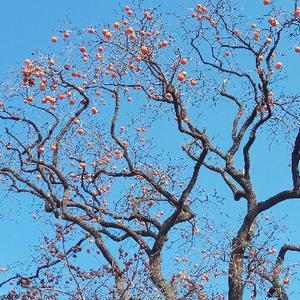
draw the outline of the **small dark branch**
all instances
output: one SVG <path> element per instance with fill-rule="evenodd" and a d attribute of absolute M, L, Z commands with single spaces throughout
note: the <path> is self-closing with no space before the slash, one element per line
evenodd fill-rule
<path fill-rule="evenodd" d="M 156 238 L 156 235 L 152 233 L 149 231 L 135 231 L 124 225 L 125 224 L 109 222 L 99 221 L 99 222 L 103 227 L 108 228 L 113 228 L 121 230 L 128 234 L 132 239 L 136 241 L 137 244 L 142 245 L 140 244 L 144 245 L 146 252 L 149 252 L 149 248 L 144 241 L 141 236 L 144 234 L 149 237 Z"/>
<path fill-rule="evenodd" d="M 161 253 L 164 244 L 167 239 L 168 233 L 173 226 L 179 222 L 186 221 L 193 218 L 194 214 L 190 211 L 182 211 L 185 207 L 185 201 L 187 197 L 192 190 L 197 180 L 201 166 L 202 166 L 206 156 L 208 152 L 208 147 L 205 147 L 201 153 L 194 167 L 193 173 L 189 182 L 186 187 L 183 191 L 181 195 L 178 203 L 174 212 L 170 217 L 166 219 L 157 235 L 157 237 L 151 251 L 151 255 L 156 255 L 157 253 Z"/>
<path fill-rule="evenodd" d="M 227 171 L 228 168 L 225 169 L 222 167 L 211 165 L 204 161 L 203 164 L 206 168 L 221 175 L 223 179 L 228 186 L 231 190 L 233 194 L 235 202 L 236 201 L 238 201 L 242 198 L 247 198 L 247 196 L 244 190 L 239 190 L 237 186 L 233 183 L 232 179 L 236 180 L 239 184 L 240 180 L 235 170 L 233 169 L 229 174 Z M 192 143 L 185 145 L 182 146 L 183 151 L 185 151 L 189 157 L 195 161 L 197 161 L 197 157 L 195 155 L 192 151 L 192 145 L 196 143 L 192 141 Z M 220 155 L 218 149 L 216 153 L 212 147 L 210 147 L 210 150 L 215 153 L 219 155 L 222 159 L 226 159 L 221 152 Z M 235 176 L 231 175 L 235 174 Z"/>
<path fill-rule="evenodd" d="M 237 201 L 238 201 L 242 198 L 247 198 L 246 193 L 243 191 L 238 190 L 234 195 L 234 200 Z"/>
<path fill-rule="evenodd" d="M 91 225 L 80 217 L 70 213 L 64 211 L 61 215 L 62 218 L 67 221 L 73 222 L 91 235 L 95 239 L 95 243 L 97 247 L 101 252 L 103 256 L 110 265 L 112 268 L 116 286 L 119 292 L 122 293 L 124 292 L 124 287 L 125 279 L 122 274 L 121 269 L 117 261 L 113 256 L 110 251 L 105 244 L 100 234 L 99 230 L 96 229 Z"/>
<path fill-rule="evenodd" d="M 292 169 L 293 183 L 294 189 L 295 191 L 299 191 L 300 189 L 300 183 L 299 166 L 298 168 L 300 157 L 300 128 L 299 130 L 294 144 L 294 148 L 292 154 L 291 171 Z"/>
<path fill-rule="evenodd" d="M 287 251 L 291 251 L 300 252 L 300 246 L 295 245 L 291 244 L 284 244 L 281 248 L 278 254 L 277 259 L 275 265 L 275 267 L 281 267 L 284 261 L 285 256 L 287 252 Z"/>
<path fill-rule="evenodd" d="M 9 145 L 9 147 L 5 142 L 1 141 L 0 142 L 8 151 L 12 151 L 15 152 L 18 157 L 20 165 L 21 170 L 24 172 L 29 172 L 32 170 L 27 170 L 24 168 L 25 162 L 23 159 L 22 154 L 19 148 L 16 148 Z"/>
<path fill-rule="evenodd" d="M 114 172 L 108 171 L 104 169 L 100 169 L 102 170 L 98 170 L 93 176 L 92 180 L 93 184 L 99 175 L 104 174 L 111 177 L 131 177 L 136 176 L 132 173 L 127 171 L 118 172 Z"/>
<path fill-rule="evenodd" d="M 234 47 L 247 50 L 255 55 L 257 54 L 257 53 L 253 47 L 251 47 L 251 44 L 244 39 L 238 34 L 235 34 L 234 30 L 230 28 L 229 27 L 223 15 L 218 12 L 218 10 L 217 9 L 216 13 L 219 17 L 221 20 L 224 27 L 230 36 L 239 41 L 243 46 L 238 46 L 222 45 L 224 46 L 234 48 Z"/>
<path fill-rule="evenodd" d="M 19 274 L 14 276 L 13 276 L 0 283 L 0 288 L 11 281 L 15 279 L 19 278 Z"/>
<path fill-rule="evenodd" d="M 220 174 L 223 178 L 224 181 L 228 186 L 231 190 L 233 194 L 234 198 L 235 201 L 239 201 L 242 198 L 246 198 L 246 194 L 245 191 L 241 190 L 238 189 L 238 188 L 232 181 L 229 177 L 228 174 L 224 168 L 211 165 L 210 165 L 205 162 L 203 165 L 210 170 Z"/>
<path fill-rule="evenodd" d="M 131 236 L 128 234 L 119 235 L 119 236 L 113 234 L 108 230 L 105 228 L 103 228 L 99 230 L 100 233 L 101 231 L 101 233 L 106 235 L 107 236 L 112 240 L 116 242 L 120 242 L 125 240 Z"/>
<path fill-rule="evenodd" d="M 245 178 L 249 179 L 250 177 L 250 156 L 249 152 L 256 138 L 256 133 L 259 128 L 266 122 L 270 119 L 271 115 L 271 114 L 270 110 L 267 115 L 259 120 L 253 127 L 250 133 L 249 138 L 246 144 L 243 149 L 244 161 L 244 174 Z"/>
<path fill-rule="evenodd" d="M 65 190 L 69 190 L 69 185 L 66 179 L 62 173 L 57 167 L 52 164 L 47 163 L 44 161 L 40 160 L 32 159 L 32 162 L 36 163 L 39 167 L 42 166 L 50 170 L 55 173 L 62 184 Z"/>
<path fill-rule="evenodd" d="M 51 205 L 52 209 L 53 212 L 56 213 L 55 209 L 56 207 L 56 203 L 52 200 L 57 198 L 55 196 L 54 198 L 46 194 L 46 192 L 31 181 L 23 177 L 17 172 L 14 170 L 7 168 L 3 168 L 1 169 L 0 170 L 0 174 L 2 174 L 11 178 L 13 177 L 15 180 L 24 184 L 28 187 L 32 189 L 34 193 L 35 194 L 42 199 L 47 203 L 47 202 Z"/>
<path fill-rule="evenodd" d="M 61 130 L 57 136 L 55 140 L 55 143 L 59 150 L 59 146 L 63 139 L 63 138 L 66 134 L 72 125 L 72 122 L 82 113 L 86 110 L 88 106 L 90 101 L 88 96 L 84 93 L 84 91 L 74 84 L 67 81 L 63 78 L 61 73 L 59 73 L 62 84 L 77 91 L 85 100 L 85 101 L 81 108 L 75 112 L 74 116 L 69 119 L 65 125 Z M 54 151 L 53 156 L 53 163 L 55 167 L 57 165 L 58 157 L 58 151 Z"/>
<path fill-rule="evenodd" d="M 272 47 L 269 51 L 268 55 L 266 59 L 267 66 L 268 68 L 269 74 L 271 74 L 270 72 L 272 69 L 270 61 L 272 57 L 272 55 L 278 46 L 279 43 L 281 38 L 281 34 L 285 28 L 289 28 L 293 23 L 293 20 L 287 20 L 287 21 L 283 23 L 280 29 L 278 29 L 276 36 L 276 38 Z"/>
<path fill-rule="evenodd" d="M 222 63 L 221 65 L 217 65 L 204 59 L 204 58 L 201 52 L 197 46 L 196 47 L 195 42 L 200 36 L 200 32 L 198 31 L 197 35 L 193 38 L 191 40 L 191 45 L 198 55 L 202 63 L 206 65 L 210 66 L 224 73 L 231 74 L 241 78 L 247 78 L 253 90 L 255 100 L 257 100 L 258 90 L 255 82 L 249 74 L 244 72 L 239 72 L 236 70 L 234 70 L 223 68 Z M 212 49 L 214 48 L 212 47 L 211 47 Z"/>
<path fill-rule="evenodd" d="M 139 213 L 133 212 L 131 216 L 127 219 L 130 220 L 132 220 L 137 219 L 137 220 L 146 222 L 151 224 L 156 227 L 156 229 L 160 230 L 161 229 L 161 225 L 156 219 L 146 216 L 143 215 Z"/>
<path fill-rule="evenodd" d="M 280 280 L 280 275 L 284 261 L 287 251 L 293 251 L 300 252 L 300 246 L 289 244 L 284 244 L 281 248 L 278 254 L 276 262 L 273 269 L 273 277 L 269 278 L 273 285 L 269 290 L 267 294 L 268 298 L 277 298 L 280 300 L 288 300 L 288 297 L 283 285 Z"/>
<path fill-rule="evenodd" d="M 300 199 L 300 191 L 291 190 L 288 190 L 281 192 L 271 197 L 265 201 L 261 202 L 258 203 L 253 215 L 253 219 L 261 213 L 286 200 L 293 199 Z"/>
<path fill-rule="evenodd" d="M 29 280 L 38 279 L 40 274 L 42 270 L 47 269 L 55 265 L 63 262 L 64 261 L 60 259 L 56 259 L 58 260 L 50 261 L 38 267 L 33 275 L 29 276 L 18 274 L 12 277 L 11 277 L 4 281 L 0 283 L 0 288 L 11 281 L 12 280 L 16 279 L 23 280 L 21 279 Z M 68 249 L 65 253 L 66 256 L 72 254 L 74 249 L 75 248 L 81 245 L 87 238 L 88 237 L 83 237 L 85 238 L 82 238 L 73 246 Z"/>
<path fill-rule="evenodd" d="M 3 112 L 9 116 L 7 117 L 0 115 L 0 119 L 7 120 L 9 120 L 19 122 L 23 122 L 33 128 L 37 136 L 36 140 L 34 142 L 31 146 L 30 148 L 32 148 L 36 145 L 42 141 L 42 135 L 40 131 L 38 126 L 31 120 L 27 119 L 23 117 L 17 116 L 11 113 L 4 109 Z"/>
<path fill-rule="evenodd" d="M 210 142 L 206 141 L 206 145 L 204 145 L 204 148 L 199 157 L 194 167 L 193 173 L 190 180 L 188 184 L 182 193 L 180 198 L 179 201 L 180 203 L 184 203 L 184 202 L 196 183 L 199 173 L 201 167 L 209 151 L 209 143 Z"/>
<path fill-rule="evenodd" d="M 228 151 L 228 153 L 231 157 L 232 156 L 237 152 L 239 148 L 243 138 L 246 132 L 249 127 L 254 121 L 255 118 L 257 114 L 256 109 L 253 109 L 252 113 L 251 114 L 247 119 L 242 126 L 240 130 L 236 136 L 235 141 L 232 146 Z"/>
<path fill-rule="evenodd" d="M 138 170 L 134 165 L 131 160 L 127 149 L 122 142 L 116 135 L 115 131 L 116 123 L 118 119 L 120 108 L 120 103 L 119 96 L 117 92 L 118 91 L 111 91 L 115 96 L 115 107 L 113 117 L 112 117 L 110 133 L 112 138 L 120 147 L 123 151 L 130 173 L 134 174 L 136 176 L 140 176 L 144 178 L 146 180 L 162 195 L 172 203 L 175 204 L 178 202 L 177 198 L 165 189 L 158 183 L 144 172 L 142 170 Z"/>
<path fill-rule="evenodd" d="M 244 107 L 237 97 L 234 96 L 226 92 L 225 88 L 226 82 L 224 82 L 222 86 L 222 88 L 220 94 L 225 97 L 231 100 L 235 103 L 236 103 L 239 109 L 237 114 L 236 115 L 233 123 L 232 132 L 232 140 L 235 141 L 237 133 L 238 125 L 241 118 L 244 112 Z"/>
<path fill-rule="evenodd" d="M 8 135 L 8 136 L 12 137 L 12 139 L 16 141 L 19 146 L 23 149 L 23 152 L 21 155 L 21 153 L 19 149 L 18 151 L 20 155 L 18 156 L 21 157 L 22 154 L 24 153 L 30 154 L 29 153 L 29 152 L 20 140 L 12 133 L 10 131 L 8 128 L 5 128 L 6 132 Z M 21 159 L 20 160 L 21 162 Z"/>

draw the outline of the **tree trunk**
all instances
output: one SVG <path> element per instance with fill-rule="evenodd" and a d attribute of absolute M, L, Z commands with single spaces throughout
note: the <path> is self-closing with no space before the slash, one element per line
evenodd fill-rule
<path fill-rule="evenodd" d="M 128 293 L 127 290 L 126 285 L 126 281 L 120 276 L 121 277 L 116 277 L 116 287 L 118 295 L 120 300 L 130 300 L 131 298 Z"/>
<path fill-rule="evenodd" d="M 160 253 L 156 253 L 151 256 L 150 257 L 149 261 L 150 271 L 150 275 L 151 279 L 154 284 L 161 292 L 164 296 L 166 300 L 176 300 L 178 299 L 174 290 L 174 289 L 171 284 L 162 277 L 161 270 L 161 258 Z"/>
<path fill-rule="evenodd" d="M 228 299 L 231 300 L 243 300 L 243 289 L 244 289 L 242 277 L 243 277 L 243 257 L 246 246 L 246 241 L 238 236 L 232 240 L 232 247 L 229 268 L 229 273 L 228 282 L 229 288 Z"/>

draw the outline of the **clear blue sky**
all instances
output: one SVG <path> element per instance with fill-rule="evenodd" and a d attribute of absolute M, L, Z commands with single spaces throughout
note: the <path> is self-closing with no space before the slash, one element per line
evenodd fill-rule
<path fill-rule="evenodd" d="M 1 3 L 0 18 L 1 45 L 0 50 L 0 79 L 4 78 L 5 74 L 29 57 L 32 51 L 39 49 L 47 51 L 51 48 L 50 37 L 60 29 L 64 29 L 64 25 L 59 21 L 68 18 L 76 25 L 86 27 L 96 24 L 115 21 L 114 10 L 118 10 L 119 4 L 123 6 L 133 1 L 94 0 L 54 0 L 50 1 L 36 0 L 12 0 Z M 1 236 L 2 240 L 0 250 L 0 266 L 5 265 L 9 262 L 13 262 L 27 256 L 31 251 L 30 245 L 37 243 L 37 238 L 44 229 L 38 222 L 32 222 L 32 213 L 34 209 L 29 205 L 21 213 L 17 212 L 17 219 L 15 219 L 15 211 L 19 211 L 20 204 L 8 195 L 3 192 L 0 196 L 0 207 L 2 211 L 0 217 L 4 216 L 0 223 Z M 260 149 L 267 148 L 267 141 L 259 140 L 260 148 L 256 148 L 257 158 L 256 185 L 262 199 L 281 188 L 286 188 L 290 186 L 291 178 L 288 166 L 289 158 L 284 145 L 275 145 L 276 149 L 275 154 L 262 153 Z M 291 201 L 274 209 L 274 213 L 280 218 L 288 214 L 287 222 L 294 230 L 300 227 L 299 209 L 300 204 Z M 149 5 L 154 6 L 158 3 L 162 3 L 168 10 L 180 12 L 180 7 L 193 7 L 193 1 L 169 0 L 163 1 L 145 1 L 145 6 Z M 257 11 L 259 0 L 244 0 L 240 1 L 246 15 Z M 299 80 L 299 68 L 294 67 L 291 74 L 295 79 L 295 85 Z M 295 230 L 290 237 L 292 242 L 298 242 L 299 235 Z M 288 2 L 292 5 L 293 1 L 281 0 L 276 3 L 284 3 Z M 2 207 L 11 211 L 8 217 Z M 30 203 L 31 199 L 26 197 L 26 202 Z M 243 204 L 232 203 L 241 207 Z M 24 200 L 22 196 L 18 200 Z M 222 115 L 218 116 L 222 120 Z"/>

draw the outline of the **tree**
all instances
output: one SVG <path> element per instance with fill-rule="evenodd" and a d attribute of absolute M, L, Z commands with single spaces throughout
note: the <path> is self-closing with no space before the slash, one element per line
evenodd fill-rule
<path fill-rule="evenodd" d="M 288 300 L 287 286 L 296 267 L 285 264 L 285 258 L 293 251 L 300 252 L 300 246 L 285 242 L 285 234 L 278 235 L 281 227 L 265 213 L 284 201 L 300 199 L 300 179 L 298 166 L 300 157 L 299 94 L 289 87 L 286 67 L 278 58 L 286 53 L 296 60 L 299 52 L 300 8 L 295 0 L 278 8 L 266 0 L 260 4 L 267 12 L 252 25 L 231 1 L 218 0 L 196 5 L 188 15 L 163 14 L 159 9 L 145 9 L 140 3 L 133 7 L 125 6 L 116 23 L 82 29 L 71 25 L 50 39 L 58 54 L 46 55 L 37 51 L 32 59 L 27 59 L 11 81 L 2 84 L 3 98 L 1 104 L 1 153 L 0 172 L 2 182 L 10 193 L 31 194 L 43 204 L 43 210 L 55 218 L 55 237 L 45 237 L 38 256 L 29 272 L 9 275 L 0 283 L 0 287 L 13 285 L 1 299 L 167 299 L 257 299 L 264 296 Z M 265 167 L 257 164 L 259 151 L 267 158 L 275 142 L 288 144 L 291 186 L 262 199 L 255 187 L 258 174 Z M 227 231 L 225 211 L 232 211 L 232 221 L 240 204 L 244 204 L 242 217 L 233 221 L 234 232 Z M 162 23 L 168 17 L 177 22 L 181 29 L 171 35 L 169 26 Z M 207 179 L 217 187 L 214 193 L 206 189 Z M 226 115 L 222 121 L 214 117 L 221 111 Z M 276 257 L 274 245 L 280 243 L 280 250 Z M 183 256 L 172 257 L 181 252 Z"/>

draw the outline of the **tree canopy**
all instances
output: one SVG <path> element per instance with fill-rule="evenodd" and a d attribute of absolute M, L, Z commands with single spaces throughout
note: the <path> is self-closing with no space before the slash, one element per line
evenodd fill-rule
<path fill-rule="evenodd" d="M 295 80 L 295 61 L 300 59 L 300 8 L 297 1 L 260 1 L 262 15 L 244 16 L 239 4 L 233 1 L 216 0 L 196 4 L 182 13 L 162 11 L 161 7 L 149 8 L 139 2 L 123 7 L 111 23 L 82 28 L 66 22 L 65 27 L 50 39 L 54 51 L 50 54 L 37 51 L 1 84 L 0 127 L 0 179 L 8 194 L 28 195 L 40 204 L 39 214 L 42 218 L 48 213 L 53 221 L 54 236 L 45 236 L 28 269 L 23 272 L 16 269 L 2 270 L 0 288 L 5 290 L 1 299 L 165 299 L 228 299 L 232 300 L 272 298 L 285 299 L 297 291 L 297 263 L 285 261 L 291 253 L 300 251 L 300 242 L 288 238 L 281 221 L 270 215 L 270 211 L 282 203 L 300 199 L 299 161 L 300 157 L 299 94 Z M 286 153 L 286 174 L 289 184 L 284 188 L 272 185 L 272 178 L 281 175 L 275 165 L 279 150 Z"/>

